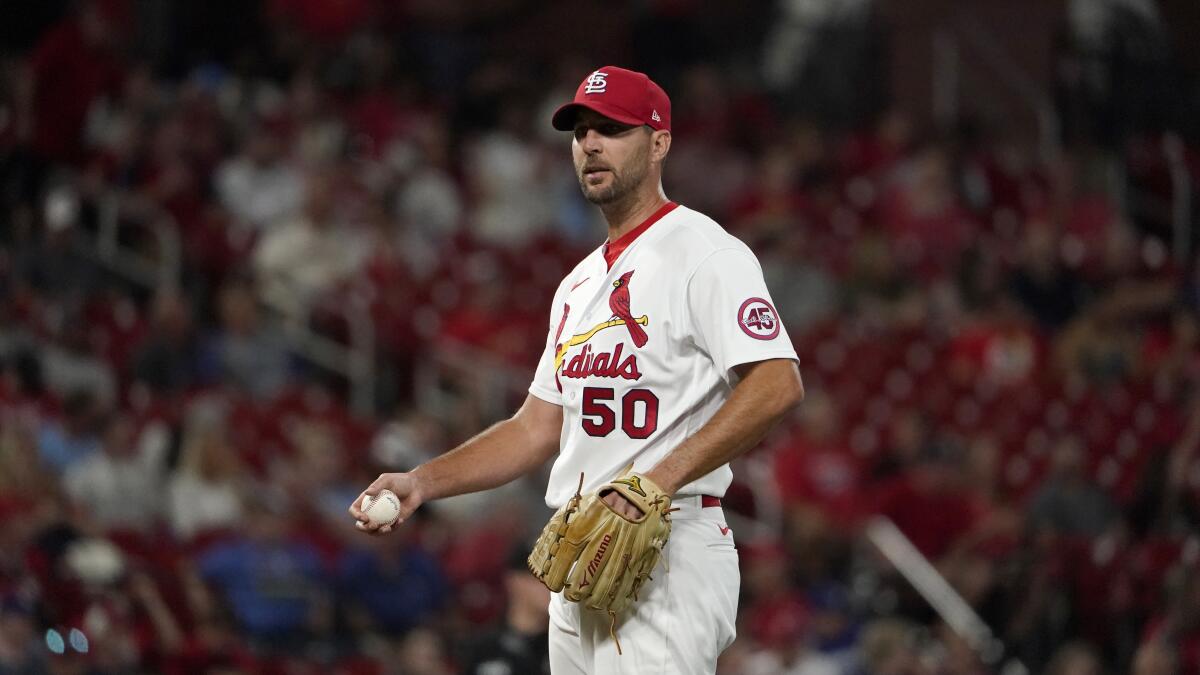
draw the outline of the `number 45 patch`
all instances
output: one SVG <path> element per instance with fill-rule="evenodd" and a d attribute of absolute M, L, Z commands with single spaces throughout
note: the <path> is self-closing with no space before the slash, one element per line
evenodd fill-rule
<path fill-rule="evenodd" d="M 780 329 L 780 323 L 777 313 L 772 305 L 763 298 L 750 298 L 743 302 L 738 312 L 738 326 L 750 337 L 761 340 L 771 340 L 778 336 Z"/>

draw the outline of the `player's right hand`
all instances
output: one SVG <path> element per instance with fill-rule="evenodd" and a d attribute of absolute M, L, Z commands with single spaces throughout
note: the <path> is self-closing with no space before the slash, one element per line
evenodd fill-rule
<path fill-rule="evenodd" d="M 355 519 L 355 527 L 359 530 L 372 535 L 386 534 L 406 520 L 423 503 L 417 478 L 411 473 L 383 473 L 373 482 L 353 501 L 348 510 Z M 382 489 L 390 489 L 400 499 L 400 512 L 395 522 L 390 525 L 382 525 L 372 524 L 367 516 L 359 509 L 365 495 L 377 496 Z"/>

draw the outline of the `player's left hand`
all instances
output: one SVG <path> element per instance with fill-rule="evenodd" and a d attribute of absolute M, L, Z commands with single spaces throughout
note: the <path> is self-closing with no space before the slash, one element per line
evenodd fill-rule
<path fill-rule="evenodd" d="M 579 492 L 550 519 L 534 546 L 528 560 L 529 569 L 553 592 L 563 591 L 563 597 L 592 609 L 610 612 L 615 616 L 637 599 L 638 592 L 658 563 L 670 533 L 670 497 L 646 475 L 631 473 L 627 470 L 623 475 L 586 496 Z"/>
<path fill-rule="evenodd" d="M 620 515 L 632 520 L 640 518 L 642 514 L 641 510 L 625 497 L 616 491 L 612 491 L 603 496 L 602 501 Z"/>

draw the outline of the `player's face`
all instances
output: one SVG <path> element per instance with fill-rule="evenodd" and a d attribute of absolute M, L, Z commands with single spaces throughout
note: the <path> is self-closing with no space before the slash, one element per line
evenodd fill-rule
<path fill-rule="evenodd" d="M 572 151 L 577 176 L 584 197 L 594 204 L 603 205 L 619 201 L 636 190 L 645 179 L 650 169 L 651 134 L 648 127 L 628 125 L 584 109 L 579 111 L 575 124 Z"/>

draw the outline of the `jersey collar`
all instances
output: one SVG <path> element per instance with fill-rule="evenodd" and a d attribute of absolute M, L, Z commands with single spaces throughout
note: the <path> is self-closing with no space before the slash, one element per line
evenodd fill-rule
<path fill-rule="evenodd" d="M 668 201 L 644 221 L 633 229 L 612 242 L 606 242 L 603 246 L 603 255 L 609 270 L 626 248 L 652 225 L 676 208 L 678 204 L 672 201 Z"/>

